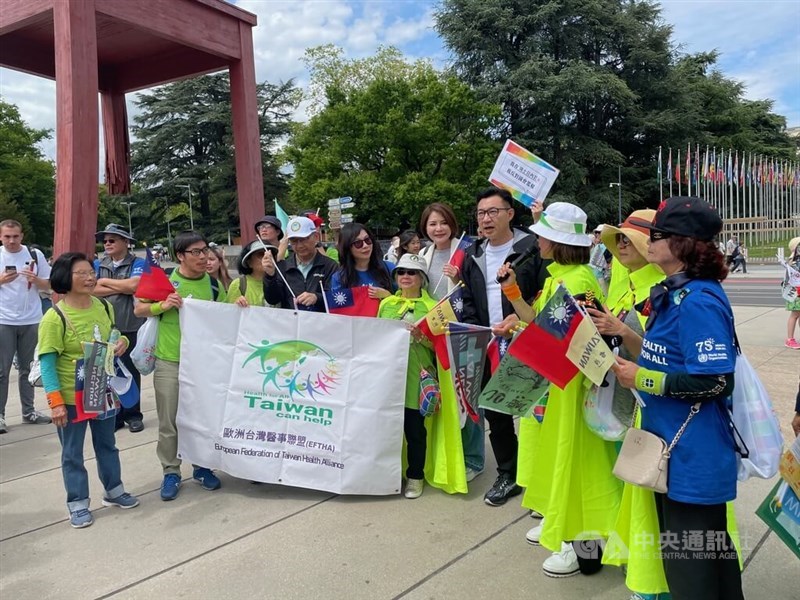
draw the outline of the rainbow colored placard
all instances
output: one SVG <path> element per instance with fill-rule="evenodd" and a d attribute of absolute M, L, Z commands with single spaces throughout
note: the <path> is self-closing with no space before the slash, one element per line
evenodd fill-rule
<path fill-rule="evenodd" d="M 509 191 L 516 200 L 528 207 L 537 202 L 543 202 L 560 172 L 556 168 L 511 140 L 507 140 L 495 164 L 489 179 L 492 184 L 498 187 Z"/>

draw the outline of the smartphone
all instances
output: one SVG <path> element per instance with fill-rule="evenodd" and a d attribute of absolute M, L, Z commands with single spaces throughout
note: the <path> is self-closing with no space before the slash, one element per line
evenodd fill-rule
<path fill-rule="evenodd" d="M 6 266 L 5 269 L 6 272 L 16 273 L 17 269 L 16 270 L 16 266 L 13 266 L 9 265 L 11 266 Z"/>

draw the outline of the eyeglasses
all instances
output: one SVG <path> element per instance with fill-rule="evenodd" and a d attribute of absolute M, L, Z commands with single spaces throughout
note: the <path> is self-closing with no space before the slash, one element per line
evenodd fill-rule
<path fill-rule="evenodd" d="M 476 215 L 478 220 L 480 220 L 487 216 L 492 220 L 496 218 L 499 214 L 501 210 L 506 211 L 511 210 L 511 208 L 494 207 L 484 210 L 477 210 Z"/>
<path fill-rule="evenodd" d="M 353 241 L 351 246 L 357 249 L 362 249 L 364 246 L 371 247 L 373 243 L 370 237 L 366 237 L 368 238 L 358 239 Z"/>
<path fill-rule="evenodd" d="M 208 255 L 211 251 L 210 247 L 207 246 L 203 248 L 194 248 L 190 250 L 185 250 L 184 253 L 188 253 L 195 257 L 198 257 L 202 255 Z"/>
<path fill-rule="evenodd" d="M 421 274 L 420 273 L 420 271 L 415 270 L 411 269 L 397 268 L 394 270 L 394 274 L 398 276 L 415 275 Z"/>
<path fill-rule="evenodd" d="M 268 223 L 262 223 L 257 226 L 257 230 L 265 230 L 274 229 L 276 228 L 272 225 Z"/>
<path fill-rule="evenodd" d="M 619 233 L 615 236 L 616 243 L 619 245 L 627 246 L 631 244 L 631 240 L 626 235 Z"/>
<path fill-rule="evenodd" d="M 104 239 L 103 242 L 103 244 L 114 244 L 118 241 L 114 239 Z"/>
<path fill-rule="evenodd" d="M 672 235 L 671 233 L 663 232 L 662 231 L 650 230 L 649 238 L 651 242 L 653 242 L 670 238 Z"/>
<path fill-rule="evenodd" d="M 76 276 L 83 279 L 87 279 L 94 278 L 96 277 L 96 273 L 93 271 L 72 271 L 72 275 Z"/>

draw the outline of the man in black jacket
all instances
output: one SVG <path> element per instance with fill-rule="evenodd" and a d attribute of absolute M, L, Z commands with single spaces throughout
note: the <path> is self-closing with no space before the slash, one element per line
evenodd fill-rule
<path fill-rule="evenodd" d="M 286 234 L 293 251 L 290 257 L 277 263 L 280 274 L 276 271 L 276 265 L 270 252 L 265 253 L 262 263 L 266 274 L 264 280 L 264 295 L 267 303 L 290 309 L 300 308 L 317 312 L 325 312 L 323 289 L 329 289 L 331 276 L 338 268 L 338 263 L 317 251 L 316 246 L 319 240 L 319 235 L 313 222 L 306 217 L 295 217 L 287 223 Z M 283 278 L 288 282 L 288 289 Z"/>
<path fill-rule="evenodd" d="M 508 191 L 496 188 L 490 188 L 477 195 L 477 222 L 485 237 L 467 250 L 463 266 L 462 277 L 465 287 L 463 294 L 464 307 L 463 318 L 464 322 L 487 326 L 497 325 L 507 316 L 514 312 L 512 306 L 502 294 L 500 284 L 496 282 L 496 273 L 500 266 L 533 247 L 532 256 L 516 268 L 516 277 L 525 300 L 530 303 L 541 289 L 547 274 L 544 264 L 539 254 L 536 236 L 510 227 L 514 217 L 513 199 Z M 492 487 L 485 495 L 484 501 L 491 506 L 501 506 L 509 498 L 519 494 L 522 490 L 516 483 L 516 476 L 518 443 L 512 416 L 486 409 L 485 416 L 490 428 L 490 441 L 498 466 L 498 476 Z M 484 371 L 484 385 L 489 378 L 490 372 L 488 366 Z"/>

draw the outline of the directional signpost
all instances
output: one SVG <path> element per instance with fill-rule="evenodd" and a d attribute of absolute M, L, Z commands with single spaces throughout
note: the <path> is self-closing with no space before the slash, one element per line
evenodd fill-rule
<path fill-rule="evenodd" d="M 328 226 L 332 229 L 341 229 L 342 224 L 353 222 L 354 218 L 352 213 L 343 213 L 343 210 L 353 209 L 356 204 L 352 197 L 346 196 L 347 197 L 336 198 L 328 200 L 327 204 L 328 208 Z"/>

